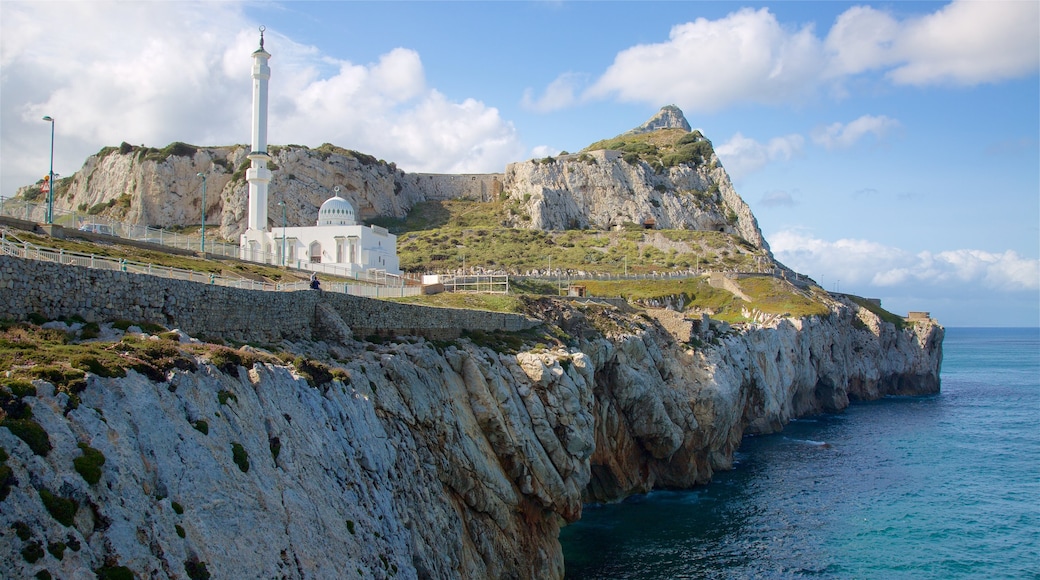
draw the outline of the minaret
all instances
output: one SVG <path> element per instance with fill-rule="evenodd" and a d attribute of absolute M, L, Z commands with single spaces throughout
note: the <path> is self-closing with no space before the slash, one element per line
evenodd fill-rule
<path fill-rule="evenodd" d="M 248 156 L 251 161 L 251 167 L 245 172 L 249 186 L 248 209 L 248 230 L 256 230 L 267 231 L 268 185 L 273 175 L 267 168 L 267 163 L 270 158 L 267 153 L 268 82 L 270 78 L 270 68 L 267 61 L 271 56 L 264 48 L 264 32 L 266 27 L 260 26 L 260 48 L 251 54 L 254 60 L 252 72 L 253 84 L 252 109 L 252 132 L 251 151 Z"/>

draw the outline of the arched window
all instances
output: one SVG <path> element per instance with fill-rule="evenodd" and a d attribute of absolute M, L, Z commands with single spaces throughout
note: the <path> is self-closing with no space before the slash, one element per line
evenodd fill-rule
<path fill-rule="evenodd" d="M 310 262 L 313 263 L 319 263 L 322 261 L 321 258 L 322 253 L 321 248 L 321 244 L 317 241 L 315 241 L 310 244 L 309 248 Z"/>

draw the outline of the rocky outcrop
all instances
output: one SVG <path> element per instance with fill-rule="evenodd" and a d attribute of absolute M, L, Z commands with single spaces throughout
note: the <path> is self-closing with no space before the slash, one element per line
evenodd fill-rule
<path fill-rule="evenodd" d="M 335 186 L 355 207 L 362 221 L 380 217 L 403 218 L 417 202 L 456 199 L 488 202 L 508 199 L 513 208 L 511 227 L 557 230 L 581 228 L 612 229 L 635 224 L 658 228 L 720 231 L 740 236 L 756 247 L 769 250 L 751 210 L 740 197 L 713 151 L 698 163 L 685 163 L 665 168 L 626 158 L 619 151 L 605 150 L 509 164 L 504 174 L 462 175 L 407 174 L 391 163 L 327 144 L 314 149 L 296 145 L 269 147 L 271 178 L 267 226 L 314 224 L 319 206 L 334 194 Z M 160 227 L 201 224 L 203 179 L 197 174 L 206 174 L 206 223 L 219 225 L 219 237 L 235 241 L 246 228 L 248 188 L 244 173 L 248 163 L 248 146 L 200 147 L 175 142 L 162 150 L 126 145 L 108 148 L 87 159 L 82 169 L 56 190 L 55 208 L 106 215 L 124 222 Z M 669 105 L 634 132 L 674 129 L 691 130 L 680 109 Z M 39 185 L 20 188 L 18 195 L 38 193 Z"/>
<path fill-rule="evenodd" d="M 608 230 L 633 225 L 659 229 L 681 229 L 724 232 L 741 237 L 757 247 L 768 250 L 768 246 L 748 205 L 740 198 L 714 153 L 698 166 L 684 165 L 657 170 L 642 161 L 630 162 L 619 151 L 599 150 L 551 159 L 509 164 L 505 172 L 506 191 L 510 199 L 521 207 L 511 225 L 545 230 L 588 229 Z"/>
<path fill-rule="evenodd" d="M 309 381 L 292 366 L 268 362 L 245 367 L 215 366 L 198 357 L 196 370 L 173 370 L 159 383 L 132 372 L 125 378 L 89 377 L 77 407 L 44 381 L 35 381 L 36 394 L 21 397 L 54 446 L 46 456 L 37 455 L 9 429 L 0 427 L 0 442 L 11 477 L 6 498 L 0 501 L 0 569 L 24 578 L 45 569 L 58 578 L 91 577 L 90 571 L 123 565 L 141 577 L 197 577 L 202 566 L 214 577 L 560 578 L 564 565 L 557 537 L 561 525 L 580 517 L 583 502 L 615 500 L 657 487 L 684 487 L 707 482 L 715 471 L 729 468 L 743 434 L 776 431 L 794 417 L 843 409 L 851 399 L 937 390 L 943 328 L 921 321 L 901 330 L 850 303 L 835 302 L 830 316 L 735 327 L 709 321 L 687 327 L 610 307 L 546 299 L 531 304 L 530 312 L 558 328 L 568 343 L 509 354 L 469 342 L 435 343 L 416 338 L 383 344 L 357 342 L 284 344 L 295 353 L 323 359 L 341 369 L 335 380 Z M 84 452 L 79 443 L 101 452 L 105 459 L 97 483 L 89 483 L 72 465 Z M 73 517 L 62 524 L 40 498 L 45 492 L 71 501 Z"/>
<path fill-rule="evenodd" d="M 668 105 L 659 110 L 653 117 L 643 124 L 625 133 L 626 135 L 647 133 L 662 129 L 671 129 L 669 128 L 681 129 L 688 132 L 692 131 L 690 124 L 686 119 L 682 111 L 675 105 Z"/>

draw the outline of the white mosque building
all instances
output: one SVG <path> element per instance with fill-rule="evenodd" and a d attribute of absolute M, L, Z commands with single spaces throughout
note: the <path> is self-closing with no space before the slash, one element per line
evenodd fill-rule
<path fill-rule="evenodd" d="M 388 275 L 400 275 L 395 236 L 382 227 L 358 225 L 354 207 L 349 201 L 339 196 L 340 187 L 335 187 L 335 196 L 322 203 L 315 226 L 285 227 L 268 228 L 268 187 L 273 174 L 268 170 L 267 135 L 268 84 L 270 73 L 268 62 L 271 56 L 264 48 L 264 27 L 260 27 L 260 48 L 253 52 L 253 94 L 251 151 L 247 157 L 252 161 L 246 175 L 249 186 L 247 230 L 240 236 L 240 258 L 247 260 L 296 267 L 349 277 L 373 278 Z"/>

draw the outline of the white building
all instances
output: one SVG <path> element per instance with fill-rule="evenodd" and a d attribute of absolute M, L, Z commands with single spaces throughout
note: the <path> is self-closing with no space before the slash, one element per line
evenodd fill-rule
<path fill-rule="evenodd" d="M 270 70 L 267 62 L 272 56 L 264 50 L 263 26 L 261 27 L 260 48 L 252 54 L 254 61 L 252 72 L 253 83 L 252 132 L 250 159 L 252 163 L 246 174 L 249 186 L 247 230 L 240 236 L 240 257 L 247 260 L 314 270 L 350 277 L 364 276 L 370 278 L 381 274 L 400 275 L 395 236 L 382 227 L 358 225 L 354 208 L 349 201 L 339 196 L 339 187 L 335 187 L 335 196 L 322 203 L 316 226 L 268 228 L 268 188 L 272 175 L 267 168 L 267 101 Z"/>

